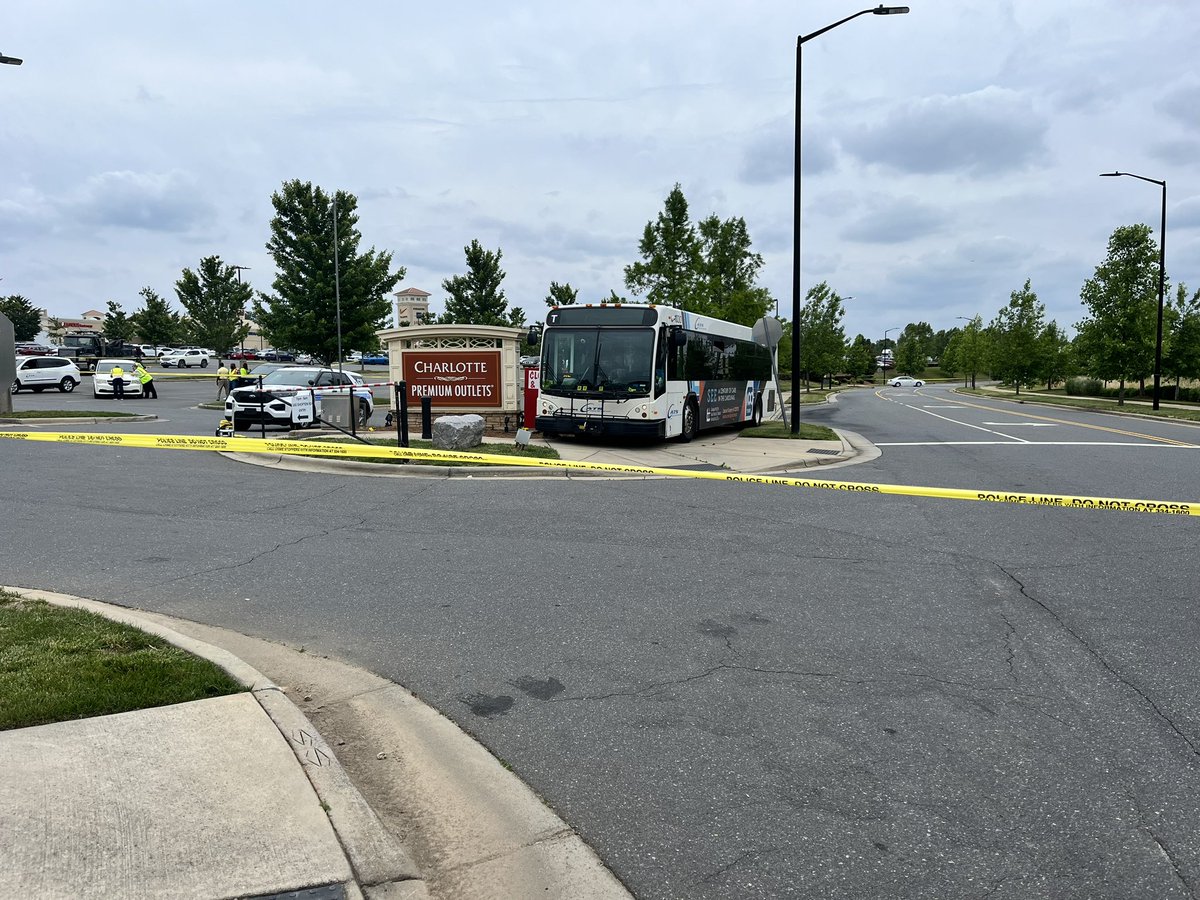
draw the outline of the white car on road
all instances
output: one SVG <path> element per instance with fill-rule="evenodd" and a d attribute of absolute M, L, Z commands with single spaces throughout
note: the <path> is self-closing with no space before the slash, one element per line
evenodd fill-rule
<path fill-rule="evenodd" d="M 54 356 L 18 356 L 16 362 L 14 381 L 11 386 L 11 393 L 15 394 L 22 389 L 29 389 L 35 392 L 41 392 L 48 388 L 56 388 L 62 392 L 72 392 L 82 379 L 79 368 L 71 359 Z"/>
<path fill-rule="evenodd" d="M 193 348 L 172 351 L 163 355 L 159 359 L 160 364 L 165 367 L 189 368 L 195 366 L 207 368 L 209 364 L 210 354 L 208 350 Z"/>
<path fill-rule="evenodd" d="M 97 361 L 94 372 L 93 381 L 93 392 L 94 398 L 114 395 L 114 390 L 112 382 L 112 370 L 114 366 L 120 366 L 123 371 L 122 379 L 124 396 L 131 396 L 142 397 L 143 389 L 141 382 L 133 373 L 136 364 L 135 360 L 124 358 L 104 358 Z"/>
<path fill-rule="evenodd" d="M 925 381 L 909 376 L 905 375 L 893 378 L 888 383 L 894 387 L 919 387 L 924 386 Z"/>

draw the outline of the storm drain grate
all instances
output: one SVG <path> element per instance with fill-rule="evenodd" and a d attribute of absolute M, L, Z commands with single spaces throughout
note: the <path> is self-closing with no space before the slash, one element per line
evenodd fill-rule
<path fill-rule="evenodd" d="M 838 455 L 839 451 L 824 449 L 813 448 L 805 451 L 809 453 L 821 455 Z"/>
<path fill-rule="evenodd" d="M 245 900 L 345 900 L 346 895 L 343 883 L 337 883 L 328 885 L 279 893 L 260 895 L 245 898 Z"/>

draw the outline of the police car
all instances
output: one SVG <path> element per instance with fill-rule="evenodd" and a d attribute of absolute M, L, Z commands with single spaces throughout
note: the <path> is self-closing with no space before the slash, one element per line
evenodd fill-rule
<path fill-rule="evenodd" d="M 365 426 L 373 412 L 373 396 L 360 374 L 319 367 L 286 366 L 270 372 L 262 377 L 261 383 L 233 388 L 225 402 L 225 417 L 231 421 L 235 430 L 243 431 L 262 424 L 293 428 L 292 400 L 298 392 L 313 393 L 315 417 L 320 418 L 323 398 L 353 395 L 358 423 Z"/>

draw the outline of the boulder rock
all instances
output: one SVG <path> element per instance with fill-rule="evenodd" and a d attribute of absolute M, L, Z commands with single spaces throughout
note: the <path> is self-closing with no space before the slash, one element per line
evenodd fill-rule
<path fill-rule="evenodd" d="M 466 450 L 479 446 L 482 442 L 486 422 L 482 416 L 473 414 L 441 416 L 435 419 L 432 425 L 432 441 L 434 449 L 447 450 Z"/>

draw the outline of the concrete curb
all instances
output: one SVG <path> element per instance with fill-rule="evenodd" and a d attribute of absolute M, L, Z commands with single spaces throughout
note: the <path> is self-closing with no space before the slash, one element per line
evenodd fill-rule
<path fill-rule="evenodd" d="M 281 688 L 253 667 L 226 650 L 185 635 L 150 620 L 129 609 L 60 593 L 3 586 L 4 590 L 29 598 L 67 607 L 83 609 L 153 634 L 188 652 L 214 663 L 247 688 L 288 743 L 327 815 L 357 879 L 357 885 L 346 885 L 348 896 L 356 895 L 360 886 L 368 898 L 420 898 L 428 896 L 416 864 L 379 819 L 353 783 L 317 729 Z"/>
<path fill-rule="evenodd" d="M 1027 400 L 1022 396 L 1004 394 L 999 392 L 980 394 L 965 393 L 961 388 L 955 388 L 954 393 L 978 399 L 994 399 L 1021 404 L 1027 403 L 1032 406 L 1075 411 L 1094 412 L 1122 417 L 1154 421 L 1167 421 L 1192 427 L 1200 427 L 1200 421 L 1176 418 L 1168 415 L 1153 415 L 1135 410 L 1123 409 L 1115 406 L 1111 409 L 1103 407 L 1083 407 L 1062 403 L 1057 403 L 1052 399 Z M 1046 395 L 1036 395 L 1040 398 Z"/>

